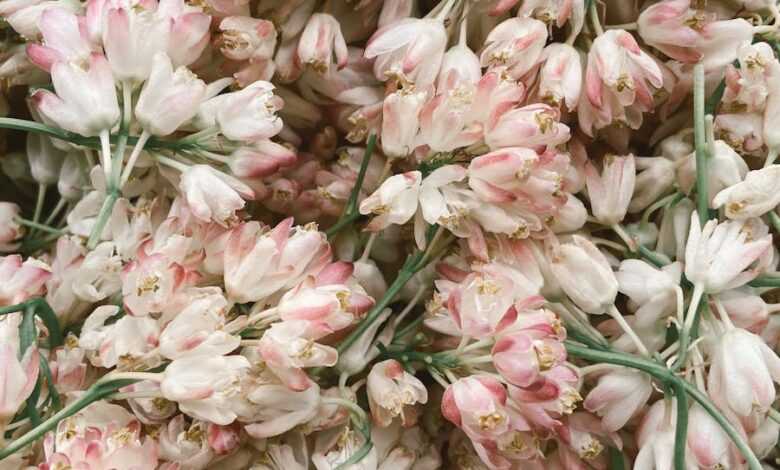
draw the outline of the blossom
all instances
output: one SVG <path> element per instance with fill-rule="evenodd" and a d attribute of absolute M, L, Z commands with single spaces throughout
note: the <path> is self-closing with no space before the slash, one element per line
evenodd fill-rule
<path fill-rule="evenodd" d="M 144 129 L 154 135 L 163 136 L 168 135 L 195 116 L 199 105 L 206 92 L 206 86 L 204 82 L 196 78 L 190 71 L 183 67 L 179 67 L 174 71 L 170 58 L 164 52 L 159 52 L 154 57 L 148 80 L 145 83 L 135 107 L 135 117 Z"/>
<path fill-rule="evenodd" d="M 607 373 L 599 377 L 597 386 L 590 391 L 583 404 L 586 409 L 602 416 L 602 422 L 606 430 L 613 432 L 622 428 L 646 403 L 653 391 L 650 376 L 630 369 L 619 369 Z"/>
<path fill-rule="evenodd" d="M 613 225 L 624 219 L 633 194 L 636 178 L 634 156 L 630 154 L 624 157 L 609 155 L 605 157 L 601 176 L 597 173 L 593 165 L 588 162 L 585 167 L 586 182 L 594 216 L 602 223 L 606 225 Z"/>
<path fill-rule="evenodd" d="M 119 119 L 120 114 L 113 75 L 105 57 L 96 53 L 91 53 L 88 60 L 88 68 L 82 69 L 79 65 L 69 62 L 58 62 L 51 66 L 51 76 L 56 94 L 39 88 L 32 96 L 33 102 L 42 115 L 64 129 L 86 136 L 95 136 L 112 128 Z"/>
<path fill-rule="evenodd" d="M 224 425 L 232 423 L 237 416 L 231 408 L 233 398 L 239 391 L 237 386 L 242 373 L 251 366 L 244 356 L 204 356 L 200 355 L 176 359 L 166 368 L 160 386 L 160 390 L 166 399 L 177 402 L 181 411 L 195 417 L 214 423 Z"/>
<path fill-rule="evenodd" d="M 39 355 L 38 348 L 33 345 L 29 347 L 24 351 L 19 351 L 19 325 L 21 321 L 21 315 L 6 316 L 0 324 L 0 336 L 2 340 L 0 347 L 0 363 L 2 367 L 0 371 L 0 430 L 4 430 L 6 425 L 12 420 L 17 411 L 32 392 L 37 382 L 39 367 Z"/>
<path fill-rule="evenodd" d="M 550 267 L 564 292 L 571 298 L 573 302 L 587 313 L 596 314 L 602 313 L 613 304 L 618 290 L 618 283 L 606 258 L 592 242 L 578 235 L 573 235 L 571 243 L 565 243 L 553 248 L 551 252 L 551 262 Z"/>
<path fill-rule="evenodd" d="M 421 179 L 421 174 L 418 170 L 392 176 L 385 180 L 375 193 L 361 201 L 359 208 L 361 214 L 373 214 L 374 216 L 368 227 L 369 230 L 376 231 L 381 230 L 392 224 L 403 224 L 409 221 L 417 210 Z"/>
<path fill-rule="evenodd" d="M 18 246 L 16 242 L 23 233 L 23 229 L 16 219 L 19 215 L 20 209 L 17 204 L 8 202 L 0 202 L 0 251 L 6 252 L 15 250 Z"/>
<path fill-rule="evenodd" d="M 392 78 L 404 83 L 412 83 L 418 88 L 422 89 L 434 82 L 437 74 L 446 48 L 447 38 L 444 26 L 440 20 L 432 19 L 405 18 L 399 21 L 384 26 L 377 30 L 368 41 L 364 54 L 366 58 L 370 59 L 374 58 L 374 74 L 379 81 Z"/>
<path fill-rule="evenodd" d="M 514 79 L 520 79 L 538 62 L 547 39 L 547 29 L 543 22 L 530 18 L 511 18 L 504 21 L 491 30 L 486 39 L 486 46 L 479 57 L 482 67 L 504 67 Z"/>
<path fill-rule="evenodd" d="M 338 70 L 346 67 L 348 56 L 347 45 L 341 31 L 340 23 L 331 15 L 318 13 L 311 16 L 302 33 L 298 48 L 298 59 L 301 63 L 309 66 L 319 73 L 324 74 L 329 71 L 334 57 Z"/>
<path fill-rule="evenodd" d="M 234 221 L 236 216 L 235 212 L 244 207 L 246 199 L 254 199 L 254 193 L 251 189 L 240 181 L 207 165 L 192 165 L 181 176 L 180 187 L 193 214 L 198 218 L 206 222 L 213 221 L 225 226 Z"/>
<path fill-rule="evenodd" d="M 391 359 L 375 364 L 372 368 L 367 380 L 367 387 L 369 399 L 369 405 L 375 422 L 381 426 L 388 426 L 394 417 L 400 416 L 403 422 L 407 423 L 406 408 L 419 402 L 425 405 L 428 397 L 427 390 L 420 380 L 405 371 L 399 362 Z"/>
<path fill-rule="evenodd" d="M 772 242 L 771 235 L 752 234 L 747 221 L 729 221 L 720 223 L 716 220 L 709 220 L 702 229 L 695 211 L 691 216 L 691 223 L 685 253 L 685 274 L 688 280 L 700 286 L 704 292 L 716 293 L 745 284 L 757 276 L 758 272 L 746 269 L 768 250 Z"/>
<path fill-rule="evenodd" d="M 23 261 L 22 257 L 18 255 L 10 255 L 0 258 L 0 277 L 3 281 L 0 291 L 0 305 L 5 306 L 17 304 L 42 293 L 44 289 L 44 285 L 52 275 L 50 267 L 41 261 L 34 258 L 29 258 Z"/>
<path fill-rule="evenodd" d="M 780 174 L 780 165 L 771 165 L 762 169 L 748 172 L 743 181 L 720 191 L 713 199 L 712 203 L 715 208 L 725 207 L 725 215 L 731 219 L 744 220 L 753 217 L 758 217 L 775 208 L 780 202 L 780 191 L 776 189 L 778 178 Z"/>

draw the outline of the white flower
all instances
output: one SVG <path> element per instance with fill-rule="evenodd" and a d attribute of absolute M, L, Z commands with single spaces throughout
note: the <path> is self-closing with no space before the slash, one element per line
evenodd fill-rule
<path fill-rule="evenodd" d="M 714 198 L 712 204 L 715 209 L 725 206 L 725 214 L 729 219 L 742 220 L 753 217 L 758 217 L 774 209 L 780 202 L 780 165 L 771 165 L 762 169 L 748 172 L 744 180 L 720 191 Z"/>
<path fill-rule="evenodd" d="M 237 179 L 219 171 L 208 165 L 193 165 L 182 173 L 180 183 L 180 188 L 193 214 L 198 218 L 206 222 L 213 221 L 221 225 L 226 226 L 235 219 L 235 212 L 243 208 L 245 204 L 244 199 L 254 199 L 254 193 L 250 188 Z"/>

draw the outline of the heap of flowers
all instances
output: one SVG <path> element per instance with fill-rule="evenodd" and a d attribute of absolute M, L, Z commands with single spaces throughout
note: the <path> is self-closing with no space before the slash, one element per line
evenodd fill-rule
<path fill-rule="evenodd" d="M 774 0 L 327 0 L 202 0 L 0 0 L 0 417 L 0 470 L 305 470 L 760 469 L 779 464 L 780 408 L 775 404 L 780 376 L 780 269 L 773 235 L 780 232 L 780 10 Z"/>

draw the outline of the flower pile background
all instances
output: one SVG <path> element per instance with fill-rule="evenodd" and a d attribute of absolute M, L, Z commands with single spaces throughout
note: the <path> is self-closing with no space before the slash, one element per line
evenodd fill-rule
<path fill-rule="evenodd" d="M 778 465 L 780 346 L 779 259 L 773 236 L 780 230 L 780 12 L 775 0 L 117 0 L 0 0 L 0 470 L 289 470 L 764 469 Z"/>

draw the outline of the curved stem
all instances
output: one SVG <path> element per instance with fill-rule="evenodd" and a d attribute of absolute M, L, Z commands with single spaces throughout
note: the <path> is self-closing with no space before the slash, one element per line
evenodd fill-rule
<path fill-rule="evenodd" d="M 91 250 L 94 249 L 101 239 L 103 230 L 111 215 L 114 206 L 119 196 L 118 190 L 114 189 L 109 192 L 98 214 L 97 219 L 90 234 L 87 244 L 87 248 Z"/>
<path fill-rule="evenodd" d="M 637 349 L 642 356 L 648 357 L 650 356 L 649 352 L 641 340 L 636 333 L 626 321 L 622 314 L 617 309 L 613 304 L 607 312 L 618 324 L 621 328 L 631 339 L 634 343 Z"/>
<path fill-rule="evenodd" d="M 24 225 L 45 232 L 60 236 L 65 234 L 65 231 L 50 227 L 50 226 L 21 218 L 16 218 L 15 221 L 21 225 Z"/>
<path fill-rule="evenodd" d="M 39 182 L 36 202 L 33 218 L 33 222 L 37 224 L 40 220 L 41 215 L 43 207 L 45 200 L 47 185 Z M 35 232 L 35 228 L 31 231 L 31 235 Z"/>
<path fill-rule="evenodd" d="M 147 130 L 143 130 L 131 153 L 128 161 L 122 173 L 118 186 L 121 188 L 125 185 L 129 178 L 137 160 L 151 135 Z"/>
<path fill-rule="evenodd" d="M 688 403 L 687 396 L 684 389 L 681 384 L 676 383 L 672 385 L 675 394 L 677 407 L 675 433 L 674 456 L 674 462 L 675 470 L 686 470 L 685 460 L 687 444 L 688 418 Z"/>

